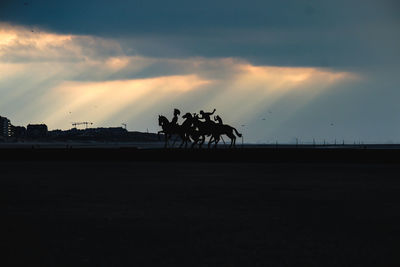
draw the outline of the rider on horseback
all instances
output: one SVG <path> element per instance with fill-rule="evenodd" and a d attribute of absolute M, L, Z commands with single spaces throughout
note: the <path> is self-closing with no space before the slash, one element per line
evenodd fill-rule
<path fill-rule="evenodd" d="M 216 110 L 215 107 L 213 111 L 214 112 L 205 112 L 202 110 L 200 111 L 201 117 L 199 117 L 199 119 L 203 119 L 207 122 L 211 122 L 210 116 L 214 114 Z"/>
<path fill-rule="evenodd" d="M 214 116 L 214 120 L 218 122 L 218 124 L 222 124 L 221 125 L 223 124 L 221 117 L 218 115 L 216 116 Z"/>
<path fill-rule="evenodd" d="M 178 115 L 180 115 L 180 110 L 175 108 L 174 111 L 174 116 L 171 122 L 172 125 L 178 125 Z"/>

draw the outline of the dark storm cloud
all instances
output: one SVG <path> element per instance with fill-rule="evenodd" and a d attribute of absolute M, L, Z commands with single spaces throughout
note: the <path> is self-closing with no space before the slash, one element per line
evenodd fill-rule
<path fill-rule="evenodd" d="M 369 0 L 361 1 L 353 0 L 341 1 L 294 0 L 288 1 L 241 1 L 235 0 L 209 1 L 185 1 L 181 0 L 165 1 L 124 1 L 120 0 L 108 1 L 68 1 L 33 0 L 29 1 L 11 1 L 0 4 L 0 20 L 18 24 L 35 26 L 57 32 L 94 35 L 119 39 L 128 53 L 157 57 L 241 57 L 258 64 L 297 66 L 318 66 L 348 68 L 353 68 L 385 65 L 390 66 L 397 65 L 399 58 L 400 35 L 398 29 L 400 19 L 399 4 L 392 0 L 378 1 Z"/>

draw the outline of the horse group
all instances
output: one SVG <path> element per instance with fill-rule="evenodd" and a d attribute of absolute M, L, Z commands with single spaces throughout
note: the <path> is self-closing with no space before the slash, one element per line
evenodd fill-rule
<path fill-rule="evenodd" d="M 215 108 L 213 112 L 208 112 L 200 111 L 200 115 L 195 113 L 192 114 L 188 112 L 182 116 L 184 122 L 180 125 L 177 123 L 180 112 L 177 108 L 174 111 L 174 117 L 171 122 L 164 116 L 159 115 L 158 119 L 159 125 L 162 129 L 158 134 L 163 133 L 165 138 L 165 148 L 167 148 L 172 135 L 176 135 L 180 137 L 181 141 L 180 148 L 184 146 L 187 147 L 190 141 L 192 149 L 197 145 L 200 149 L 208 137 L 210 137 L 208 144 L 209 149 L 213 142 L 215 148 L 222 137 L 223 134 L 230 138 L 231 142 L 229 147 L 234 147 L 236 143 L 236 138 L 235 134 L 239 137 L 243 136 L 232 126 L 222 123 L 222 119 L 218 116 L 214 116 L 214 121 L 210 120 L 210 115 L 214 114 Z"/>

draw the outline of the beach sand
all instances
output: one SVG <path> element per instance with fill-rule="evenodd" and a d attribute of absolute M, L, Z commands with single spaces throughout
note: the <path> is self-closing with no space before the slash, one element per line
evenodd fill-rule
<path fill-rule="evenodd" d="M 11 160 L 1 162 L 0 195 L 4 206 L 2 219 L 2 241 L 6 255 L 6 266 L 367 266 L 400 266 L 400 193 L 399 164 L 324 163 L 266 162 L 252 163 L 247 162 L 123 161 L 59 161 L 40 160 L 24 161 Z"/>

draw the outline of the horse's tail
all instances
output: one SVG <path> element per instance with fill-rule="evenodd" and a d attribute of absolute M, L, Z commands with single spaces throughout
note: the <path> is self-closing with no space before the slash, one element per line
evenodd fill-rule
<path fill-rule="evenodd" d="M 236 128 L 232 127 L 238 137 L 242 137 L 242 134 L 238 132 Z"/>

